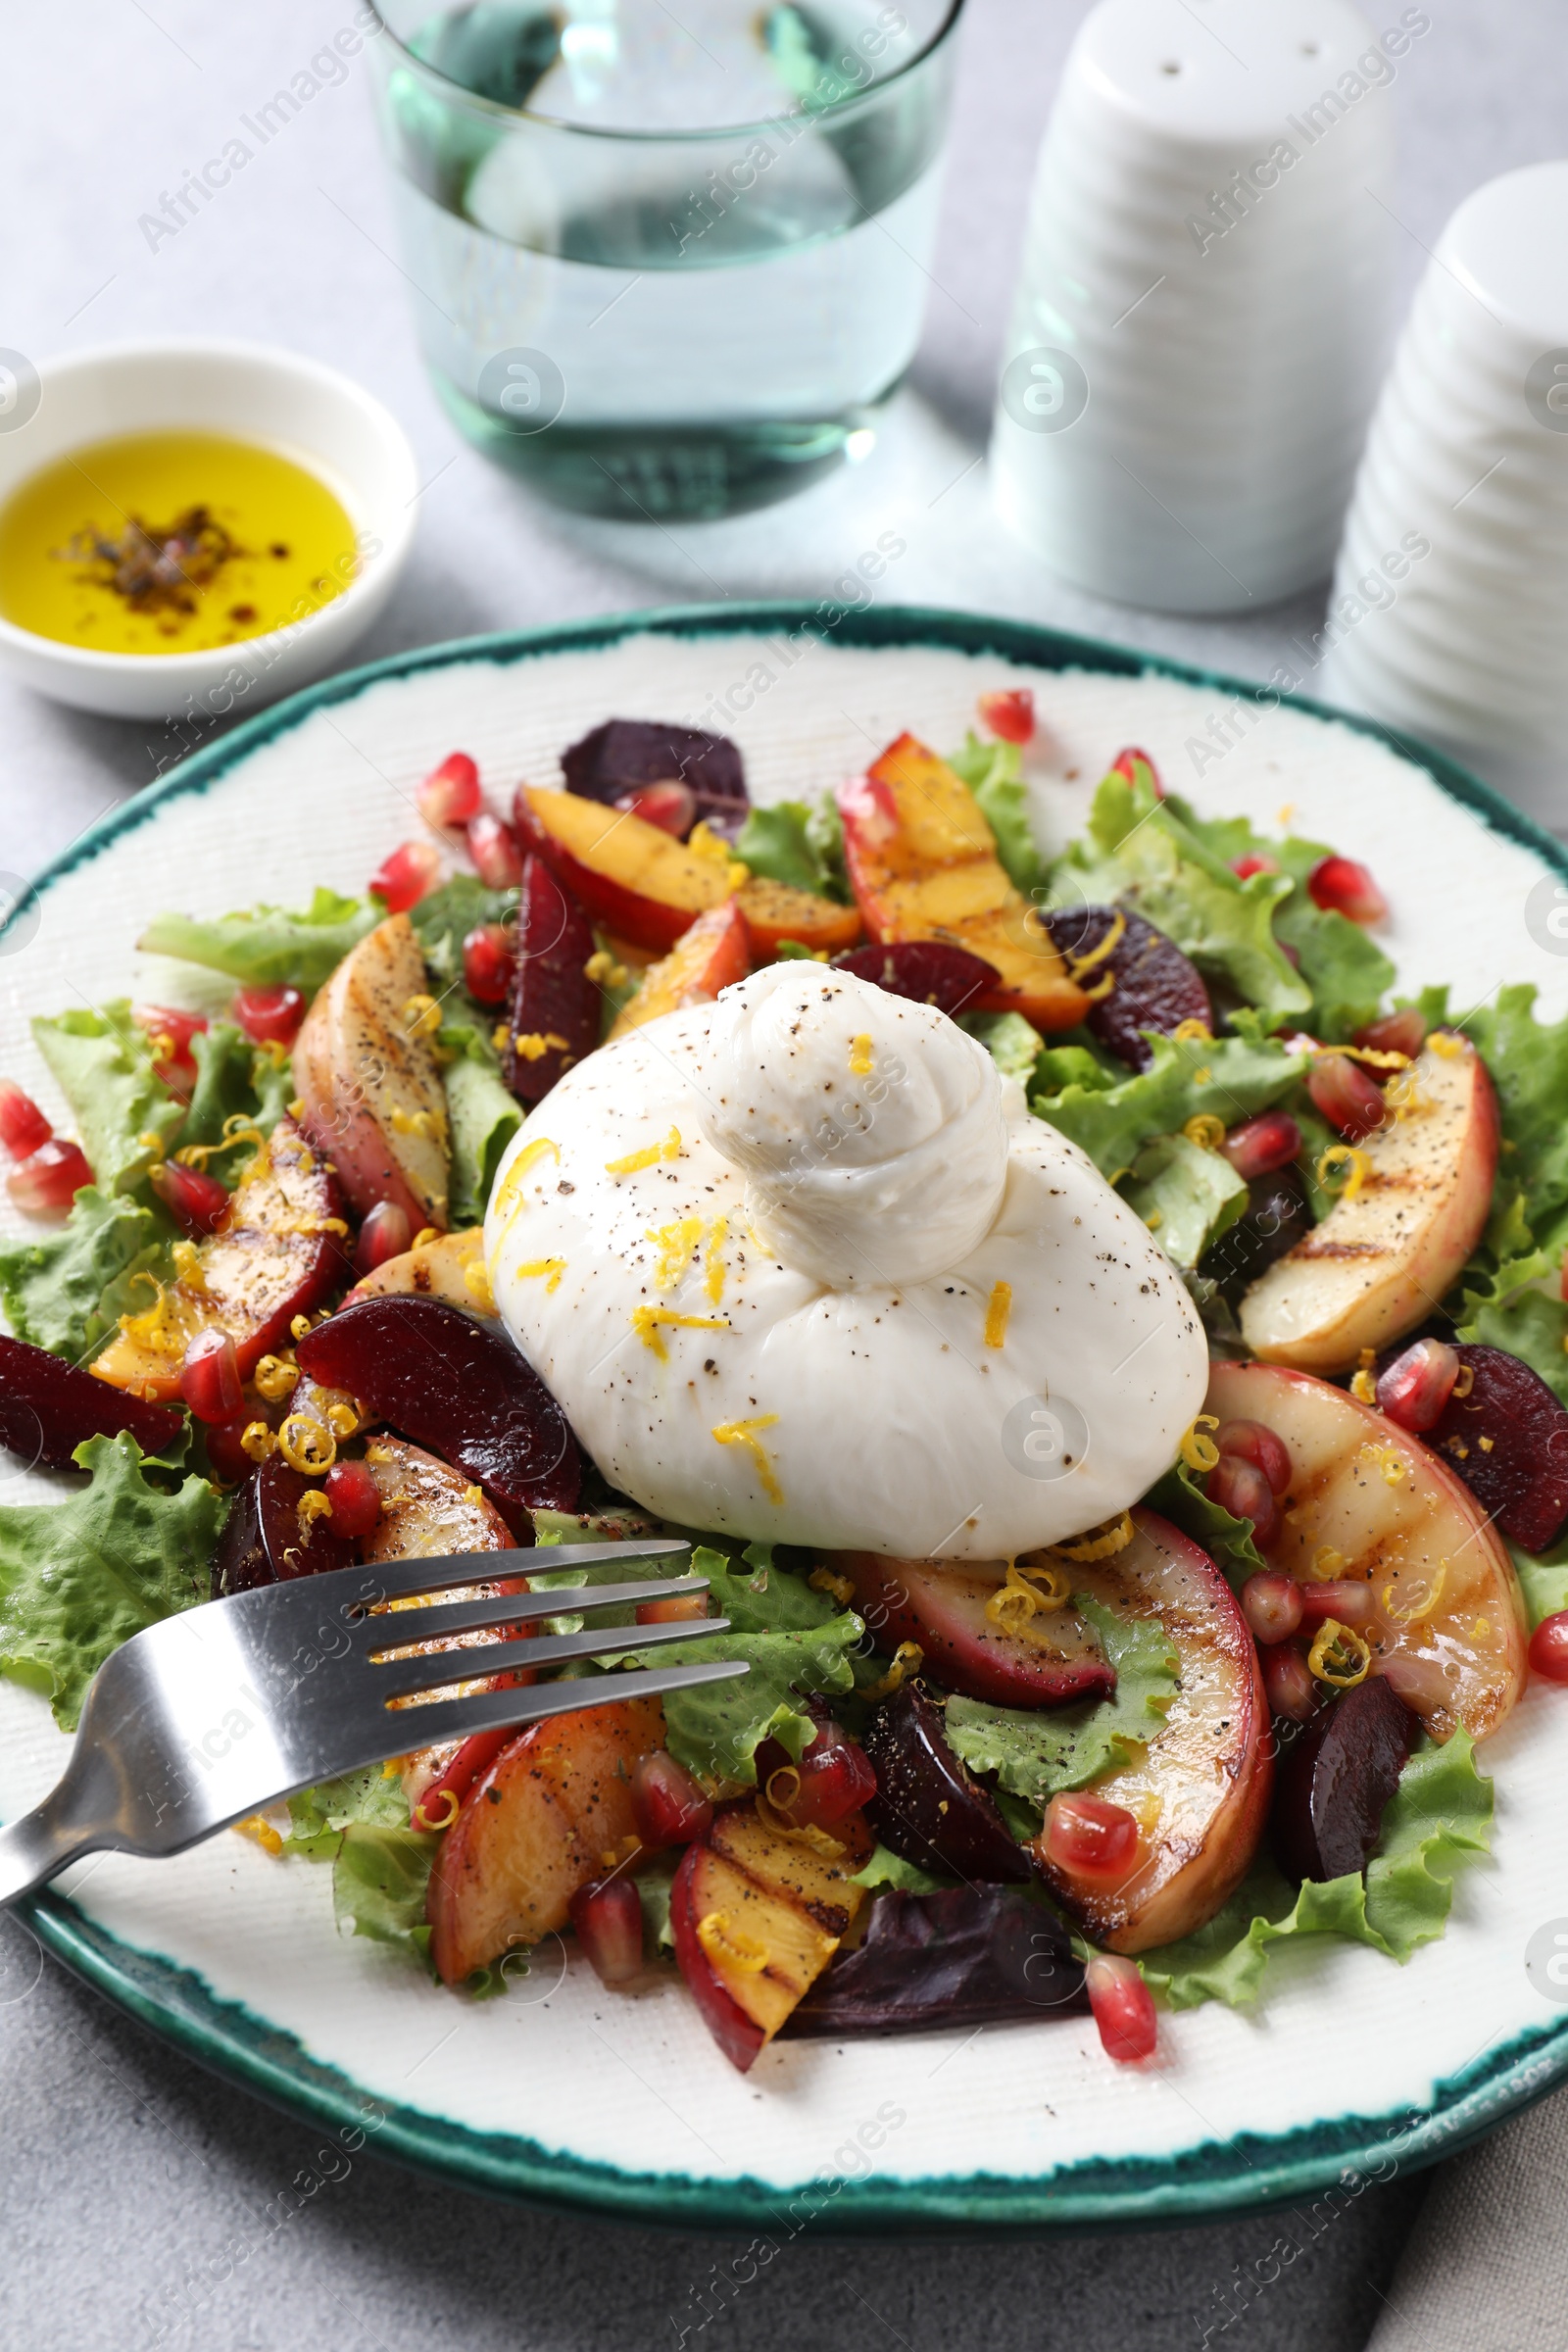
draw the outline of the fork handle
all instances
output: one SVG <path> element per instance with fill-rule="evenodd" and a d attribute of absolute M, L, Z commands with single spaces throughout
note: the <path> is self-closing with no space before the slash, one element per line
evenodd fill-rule
<path fill-rule="evenodd" d="M 13 1823 L 0 1827 L 0 1909 L 36 1889 L 99 1842 L 70 1827 L 58 1817 L 51 1799 Z"/>

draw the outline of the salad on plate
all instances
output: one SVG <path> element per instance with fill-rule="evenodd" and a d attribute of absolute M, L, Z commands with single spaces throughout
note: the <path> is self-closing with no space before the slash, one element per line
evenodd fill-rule
<path fill-rule="evenodd" d="M 945 758 L 906 733 L 822 802 L 752 806 L 737 746 L 699 729 L 612 717 L 563 753 L 564 789 L 518 785 L 509 816 L 487 808 L 473 760 L 455 752 L 419 787 L 426 837 L 392 848 L 360 899 L 320 889 L 307 909 L 153 915 L 140 944 L 189 973 L 182 1001 L 45 1012 L 32 1030 L 69 1120 L 0 1080 L 0 1133 L 29 1235 L 0 1250 L 0 1444 L 67 1483 L 59 1498 L 0 1507 L 0 1664 L 73 1728 L 96 1666 L 140 1627 L 209 1598 L 361 1561 L 545 1548 L 562 1563 L 476 1591 L 560 1590 L 549 1632 L 579 1629 L 588 1589 L 639 1571 L 572 1556 L 604 1541 L 686 1537 L 709 1593 L 599 1613 L 594 1623 L 692 1622 L 659 1659 L 742 1658 L 746 1676 L 647 1700 L 612 1694 L 524 1730 L 409 1750 L 238 1825 L 284 1867 L 329 1866 L 337 1920 L 469 1996 L 501 1992 L 545 1938 L 569 1935 L 605 1984 L 633 1993 L 675 1969 L 723 2053 L 744 2071 L 774 2036 L 880 2034 L 1093 2013 L 1112 2060 L 1150 2057 L 1163 2009 L 1256 2000 L 1281 1938 L 1347 1937 L 1400 1962 L 1444 1931 L 1465 1858 L 1487 1851 L 1493 1791 L 1477 1758 L 1535 1674 L 1568 1681 L 1567 1024 L 1541 1024 L 1528 987 L 1454 1008 L 1441 987 L 1394 1000 L 1378 881 L 1339 849 L 1196 811 L 1132 749 L 1110 761 L 1078 838 L 1048 856 L 1028 817 L 1029 692 L 983 695 L 977 731 Z"/>

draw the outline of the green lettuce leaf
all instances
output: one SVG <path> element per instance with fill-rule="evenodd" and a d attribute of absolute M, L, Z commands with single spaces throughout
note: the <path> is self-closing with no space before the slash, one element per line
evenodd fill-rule
<path fill-rule="evenodd" d="M 673 1952 L 674 1938 L 670 1916 L 673 1880 L 678 1862 L 667 1856 L 661 1856 L 639 1870 L 634 1882 L 642 1908 L 645 1952 Z"/>
<path fill-rule="evenodd" d="M 1494 1002 L 1454 1016 L 1448 1010 L 1446 988 L 1425 990 L 1418 1001 L 1429 1021 L 1456 1027 L 1472 1039 L 1486 1062 L 1498 1096 L 1503 1143 L 1503 1171 L 1518 1188 L 1523 1222 L 1549 1256 L 1558 1255 L 1568 1221 L 1568 1017 L 1551 1024 L 1535 1017 L 1538 991 L 1533 984 L 1500 987 Z"/>
<path fill-rule="evenodd" d="M 1157 1136 L 1174 1136 L 1198 1113 L 1213 1114 L 1228 1127 L 1278 1101 L 1306 1070 L 1306 1056 L 1290 1054 L 1275 1041 L 1235 1036 L 1209 1040 L 1154 1039 L 1151 1068 L 1104 1084 L 1105 1073 L 1084 1048 L 1048 1049 L 1040 1057 L 1048 1088 L 1031 1096 L 1031 1108 L 1082 1147 L 1110 1179 L 1131 1168 L 1145 1144 Z M 1066 1054 L 1074 1054 L 1073 1075 L 1054 1088 Z"/>
<path fill-rule="evenodd" d="M 107 1304 L 111 1292 L 118 1297 L 136 1273 L 159 1265 L 164 1254 L 163 1221 L 153 1210 L 126 1198 L 87 1186 L 78 1195 L 66 1221 L 38 1241 L 17 1243 L 0 1251 L 0 1302 L 15 1336 L 78 1362 L 97 1349 L 113 1329 L 121 1307 Z"/>
<path fill-rule="evenodd" d="M 128 1435 L 89 1439 L 74 1457 L 89 1473 L 90 1485 L 57 1503 L 0 1506 L 0 1670 L 50 1696 L 56 1720 L 66 1731 L 74 1729 L 88 1683 L 106 1656 L 133 1634 L 209 1596 L 208 1567 L 228 1507 L 216 1489 L 200 1478 L 187 1478 L 172 1494 L 147 1483 L 142 1453 Z"/>
<path fill-rule="evenodd" d="M 1053 867 L 1048 885 L 1052 906 L 1113 902 L 1131 906 L 1168 936 L 1205 972 L 1225 977 L 1243 998 L 1277 1021 L 1300 1019 L 1311 1006 L 1311 991 L 1293 968 L 1274 937 L 1273 910 L 1294 886 L 1284 873 L 1256 873 L 1244 882 L 1168 802 L 1158 801 L 1147 781 L 1134 782 L 1113 770 L 1098 786 L 1086 833 Z"/>
<path fill-rule="evenodd" d="M 844 878 L 842 828 L 831 801 L 833 826 L 825 824 L 821 811 L 800 801 L 788 801 L 751 809 L 735 844 L 736 856 L 758 876 L 846 904 L 850 893 Z"/>
<path fill-rule="evenodd" d="M 517 888 L 491 889 L 472 874 L 455 874 L 408 910 L 427 966 L 447 989 L 463 983 L 463 942 L 469 931 L 485 923 L 514 921 L 519 896 Z"/>
<path fill-rule="evenodd" d="M 107 1194 L 133 1191 L 181 1123 L 183 1108 L 156 1076 L 146 1035 L 130 1020 L 128 1001 L 118 1001 L 99 1009 L 74 1009 L 58 1016 L 34 1018 L 31 1026 L 43 1056 L 66 1097 L 98 1190 Z M 161 1139 L 152 1146 L 141 1141 L 146 1134 Z"/>
<path fill-rule="evenodd" d="M 1459 1330 L 1459 1338 L 1504 1349 L 1522 1359 L 1533 1368 L 1566 1406 L 1568 1401 L 1568 1307 L 1560 1298 L 1527 1287 L 1500 1300 L 1476 1300 L 1469 1318 Z"/>
<path fill-rule="evenodd" d="M 1249 1201 L 1249 1187 L 1220 1152 L 1205 1148 L 1179 1133 L 1155 1137 L 1140 1151 L 1121 1189 L 1123 1198 L 1151 1229 L 1168 1257 L 1183 1271 L 1192 1271 L 1209 1246 L 1242 1216 Z"/>
<path fill-rule="evenodd" d="M 1004 1076 L 1016 1079 L 1027 1088 L 1034 1081 L 1043 1047 L 1040 1035 L 1018 1012 L 959 1014 L 957 1024 L 986 1048 Z"/>
<path fill-rule="evenodd" d="M 1128 1763 L 1157 1733 L 1179 1687 L 1178 1660 L 1161 1627 L 1148 1620 L 1123 1617 L 1086 1594 L 1073 1594 L 1073 1605 L 1090 1622 L 1118 1680 L 1113 1696 L 1047 1710 L 1017 1710 L 955 1695 L 946 1702 L 946 1733 L 951 1746 L 971 1771 L 996 1775 L 1002 1789 L 1043 1810 L 1052 1795 L 1062 1789 L 1082 1788 Z"/>
<path fill-rule="evenodd" d="M 309 908 L 295 912 L 268 906 L 203 921 L 171 911 L 155 917 L 138 943 L 142 951 L 174 956 L 225 973 L 245 984 L 261 986 L 293 985 L 311 995 L 323 984 L 341 958 L 385 916 L 380 903 L 354 900 L 318 886 Z"/>
<path fill-rule="evenodd" d="M 998 857 L 1012 883 L 1028 897 L 1045 882 L 1047 870 L 1029 820 L 1026 789 L 1021 774 L 1020 747 L 1001 740 L 986 742 L 970 731 L 961 750 L 949 756 L 948 763 L 971 791 L 996 839 Z"/>
<path fill-rule="evenodd" d="M 199 1073 L 185 1121 L 179 1132 L 179 1146 L 219 1142 L 226 1119 L 240 1115 L 254 1122 L 263 1134 L 270 1134 L 296 1091 L 290 1060 L 279 1061 L 260 1051 L 236 1024 L 218 1019 L 192 1038 L 192 1052 Z"/>
<path fill-rule="evenodd" d="M 431 1932 L 424 1917 L 429 1875 L 440 1843 L 439 1836 L 402 1827 L 352 1821 L 344 1826 L 333 1863 L 333 1905 L 338 1932 L 367 1936 L 426 1957 Z"/>
<path fill-rule="evenodd" d="M 1385 1814 L 1379 1845 L 1365 1873 L 1293 1888 L 1270 1859 L 1262 1859 L 1219 1913 L 1193 1936 L 1139 1955 L 1146 1981 L 1175 2008 L 1189 2008 L 1214 1998 L 1236 2007 L 1256 1998 L 1272 1945 L 1284 1938 L 1330 1933 L 1370 1946 L 1403 1963 L 1417 1947 L 1443 1935 L 1452 1900 L 1452 1879 L 1467 1856 L 1490 1851 L 1493 1786 L 1476 1771 L 1472 1741 L 1460 1730 L 1442 1747 L 1424 1739 L 1412 1755 Z"/>
<path fill-rule="evenodd" d="M 523 1120 L 523 1109 L 502 1081 L 499 1059 L 487 1034 L 467 1020 L 448 1019 L 438 1032 L 438 1046 L 447 1058 L 444 1074 L 451 1143 L 450 1215 L 454 1227 L 479 1223 L 484 1215 L 502 1157 Z"/>
<path fill-rule="evenodd" d="M 800 1703 L 800 1693 L 838 1694 L 853 1690 L 852 1652 L 865 1633 L 859 1617 L 844 1612 L 815 1627 L 758 1632 L 728 1632 L 641 1653 L 627 1663 L 664 1667 L 712 1659 L 744 1658 L 750 1669 L 745 1677 L 671 1692 L 663 1700 L 669 1750 L 697 1775 L 750 1784 L 756 1781 L 755 1751 L 764 1738 L 775 1738 L 797 1761 L 814 1733 L 814 1724 Z"/>
<path fill-rule="evenodd" d="M 1237 1518 L 1208 1497 L 1185 1462 L 1178 1460 L 1151 1490 L 1145 1499 L 1149 1507 L 1166 1517 L 1213 1558 L 1237 1592 L 1252 1573 L 1261 1572 L 1266 1565 L 1253 1543 L 1251 1521 Z"/>
<path fill-rule="evenodd" d="M 775 1564 L 770 1544 L 750 1545 L 739 1566 L 711 1547 L 704 1546 L 694 1551 L 690 1572 L 710 1578 L 710 1598 L 716 1613 L 726 1616 L 738 1633 L 811 1630 L 839 1614 L 839 1605 L 832 1596 L 811 1587 L 805 1578 Z M 741 1564 L 751 1571 L 743 1576 Z"/>
<path fill-rule="evenodd" d="M 326 1783 L 295 1792 L 286 1799 L 292 1828 L 285 1844 L 312 1859 L 331 1859 L 338 1851 L 342 1835 L 351 1824 L 373 1828 L 408 1828 L 411 1813 L 399 1773 L 376 1762 L 342 1775 Z"/>
<path fill-rule="evenodd" d="M 1544 1618 L 1568 1609 L 1568 1537 L 1562 1537 L 1543 1554 L 1533 1555 L 1510 1543 L 1509 1546 L 1524 1596 L 1529 1623 L 1532 1630 Z"/>
<path fill-rule="evenodd" d="M 934 1876 L 878 1843 L 863 1868 L 853 1876 L 852 1883 L 870 1889 L 885 1887 L 919 1894 L 935 1892 L 957 1883 L 954 1879 Z"/>

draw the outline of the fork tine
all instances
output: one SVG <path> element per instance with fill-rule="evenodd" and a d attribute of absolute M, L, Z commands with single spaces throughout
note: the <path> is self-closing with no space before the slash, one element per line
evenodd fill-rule
<path fill-rule="evenodd" d="M 585 1657 L 612 1658 L 671 1642 L 726 1632 L 730 1621 L 719 1618 L 580 1632 L 568 1635 L 477 1644 L 375 1661 L 378 1667 L 376 1693 L 386 1703 L 461 1680 L 529 1667 L 542 1669 Z"/>
<path fill-rule="evenodd" d="M 721 1660 L 517 1689 L 475 1693 L 408 1710 L 385 1710 L 384 1744 L 368 1762 L 408 1751 L 411 1727 L 416 1726 L 420 1745 L 465 1739 L 478 1732 L 514 1726 L 520 1729 L 561 1714 L 737 1678 L 751 1671 L 745 1660 Z"/>
<path fill-rule="evenodd" d="M 520 1547 L 498 1551 L 457 1553 L 433 1558 L 396 1559 L 339 1571 L 309 1580 L 319 1592 L 341 1577 L 345 1595 L 353 1587 L 371 1581 L 382 1586 L 380 1599 L 414 1596 L 497 1578 L 535 1574 L 618 1560 L 669 1559 L 692 1548 L 684 1540 L 653 1538 L 600 1544 Z"/>
<path fill-rule="evenodd" d="M 370 1654 L 375 1655 L 470 1631 L 603 1608 L 655 1601 L 707 1592 L 710 1580 L 701 1576 L 676 1580 L 648 1580 L 592 1588 L 575 1588 L 518 1595 L 498 1594 L 414 1609 L 406 1608 L 373 1615 L 366 1622 L 365 1638 L 374 1644 Z"/>

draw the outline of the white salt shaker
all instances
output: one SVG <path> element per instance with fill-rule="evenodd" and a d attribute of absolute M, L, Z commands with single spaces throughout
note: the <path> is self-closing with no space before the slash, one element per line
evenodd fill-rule
<path fill-rule="evenodd" d="M 1348 0 L 1102 0 L 1081 27 L 1044 141 L 991 448 L 995 498 L 1004 520 L 1055 570 L 1082 588 L 1122 602 L 1191 612 L 1255 610 L 1328 575 L 1388 344 L 1392 217 L 1385 209 L 1393 161 L 1389 85 L 1431 21 L 1417 8 L 1379 37 Z"/>
<path fill-rule="evenodd" d="M 1568 160 L 1516 170 L 1474 192 L 1451 217 L 1418 291 L 1378 407 L 1357 480 L 1323 634 L 1322 693 L 1453 752 L 1550 824 L 1568 828 Z"/>

